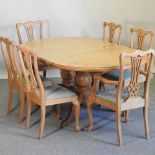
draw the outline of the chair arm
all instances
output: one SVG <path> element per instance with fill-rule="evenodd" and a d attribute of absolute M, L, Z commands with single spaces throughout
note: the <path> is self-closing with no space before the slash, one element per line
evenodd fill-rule
<path fill-rule="evenodd" d="M 140 74 L 142 74 L 146 76 L 147 76 L 147 73 L 144 71 L 140 71 Z M 151 79 L 153 79 L 153 75 L 154 77 L 153 73 L 151 73 L 150 78 Z"/>
<path fill-rule="evenodd" d="M 118 85 L 118 81 L 116 81 L 108 79 L 101 77 L 98 79 L 105 84 L 114 85 Z"/>

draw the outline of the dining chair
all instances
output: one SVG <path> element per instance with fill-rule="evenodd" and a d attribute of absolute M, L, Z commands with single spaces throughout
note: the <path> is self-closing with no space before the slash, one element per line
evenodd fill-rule
<path fill-rule="evenodd" d="M 108 28 L 109 32 L 109 34 L 108 41 L 113 43 L 114 41 L 116 31 L 118 30 L 118 33 L 117 44 L 119 44 L 120 46 L 122 37 L 123 26 L 119 24 L 116 24 L 112 22 L 109 23 L 105 22 L 103 24 L 103 40 L 105 40 L 106 36 L 106 28 Z"/>
<path fill-rule="evenodd" d="M 19 44 L 23 44 L 25 39 L 27 41 L 32 41 L 38 39 L 42 39 L 44 38 L 43 27 L 43 22 L 39 20 L 37 21 L 29 21 L 22 23 L 17 23 L 16 26 L 17 33 L 19 41 Z M 39 71 L 43 71 L 43 76 L 46 77 L 46 70 L 51 69 L 51 65 L 50 67 L 45 61 L 41 60 L 39 60 L 38 63 L 39 67 Z M 26 32 L 26 36 L 25 35 Z M 27 38 L 25 37 L 27 36 Z"/>
<path fill-rule="evenodd" d="M 5 63 L 7 69 L 8 77 L 8 105 L 7 114 L 10 114 L 12 110 L 12 106 L 13 90 L 15 90 L 19 92 L 20 98 L 20 108 L 19 113 L 18 120 L 20 123 L 23 119 L 24 109 L 24 80 L 23 82 L 21 67 L 19 65 L 18 56 L 17 52 L 16 47 L 13 42 L 8 39 L 9 38 L 0 37 L 0 44 L 1 48 Z"/>
<path fill-rule="evenodd" d="M 120 76 L 114 79 L 109 79 L 109 77 L 105 78 L 99 74 L 94 74 L 93 79 L 93 84 L 89 98 L 88 110 L 89 122 L 89 130 L 91 130 L 93 126 L 92 123 L 92 109 L 93 105 L 95 102 L 100 104 L 116 112 L 116 126 L 117 130 L 118 142 L 121 147 L 122 143 L 121 121 L 121 119 L 120 115 L 122 111 L 126 111 L 130 109 L 144 108 L 143 109 L 144 125 L 146 138 L 149 139 L 149 135 L 148 114 L 148 106 L 149 92 L 150 80 L 152 64 L 153 64 L 154 50 L 151 49 L 147 51 L 142 51 L 138 50 L 134 52 L 130 53 L 122 53 L 119 58 L 120 66 Z M 96 91 L 96 85 L 97 81 L 102 81 L 107 84 L 111 85 L 115 85 L 118 87 L 110 87 L 112 88 L 107 87 L 107 90 L 101 91 Z M 144 85 L 143 92 L 140 88 L 140 85 L 144 84 L 142 85 Z M 128 74 L 128 76 L 127 76 L 124 71 L 127 70 Z"/>
<path fill-rule="evenodd" d="M 117 43 L 119 46 L 121 44 L 122 36 L 123 26 L 119 24 L 116 24 L 112 22 L 109 23 L 105 22 L 103 24 L 103 40 L 105 40 L 106 36 L 106 29 L 108 26 L 109 33 L 109 37 L 108 41 L 112 43 L 114 43 L 115 31 L 118 30 L 118 34 Z M 99 89 L 101 90 L 104 85 L 102 82 L 99 82 Z"/>
<path fill-rule="evenodd" d="M 80 108 L 80 104 L 78 100 L 78 96 L 75 93 L 68 89 L 60 85 L 56 85 L 54 84 L 49 87 L 45 88 L 43 86 L 41 79 L 40 79 L 38 67 L 37 60 L 38 59 L 34 52 L 24 48 L 20 48 L 19 46 L 19 55 L 22 68 L 22 72 L 25 78 L 26 83 L 27 103 L 27 113 L 26 124 L 26 128 L 29 128 L 31 111 L 32 105 L 36 105 L 40 106 L 41 112 L 41 118 L 40 127 L 39 138 L 40 140 L 43 136 L 44 132 L 45 121 L 46 107 L 52 105 L 62 104 L 65 103 L 70 102 L 74 105 L 75 109 L 75 127 L 77 131 L 80 131 L 79 124 L 78 126 L 79 120 Z M 34 70 L 33 68 L 34 66 Z"/>

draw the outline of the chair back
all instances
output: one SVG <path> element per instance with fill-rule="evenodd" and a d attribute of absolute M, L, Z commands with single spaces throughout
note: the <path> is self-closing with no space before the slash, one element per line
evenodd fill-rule
<path fill-rule="evenodd" d="M 118 35 L 117 44 L 120 44 L 121 43 L 122 35 L 123 26 L 121 25 L 116 24 L 112 22 L 109 23 L 105 22 L 103 24 L 103 40 L 105 40 L 106 32 L 106 27 L 108 27 L 109 31 L 109 40 L 108 38 L 109 42 L 113 42 L 112 43 L 114 42 L 115 34 L 115 33 L 118 28 Z"/>
<path fill-rule="evenodd" d="M 130 53 L 122 53 L 120 56 L 120 74 L 118 90 L 117 97 L 120 97 L 121 91 L 124 86 L 127 88 L 128 95 L 127 99 L 138 96 L 139 87 L 139 83 L 141 82 L 145 83 L 144 86 L 144 98 L 148 95 L 149 83 L 150 85 L 151 70 L 153 63 L 154 54 L 154 50 L 152 49 L 151 49 L 147 51 L 142 51 L 138 50 L 134 52 Z M 130 81 L 127 82 L 127 85 L 125 84 L 124 79 L 124 70 L 129 68 L 130 65 L 131 75 Z M 129 64 L 127 66 L 126 64 L 128 60 Z"/>
<path fill-rule="evenodd" d="M 41 21 L 28 21 L 24 23 L 17 23 L 16 26 L 18 36 L 19 42 L 19 44 L 22 44 L 24 40 L 25 39 L 26 41 L 31 41 L 37 39 L 43 39 L 43 22 Z M 27 37 L 26 40 L 25 38 L 25 32 Z M 39 37 L 38 35 L 39 33 Z"/>
<path fill-rule="evenodd" d="M 14 80 L 22 84 L 23 80 L 22 82 L 22 72 L 19 65 L 18 56 L 20 55 L 18 55 L 16 47 L 13 42 L 8 39 L 9 38 L 0 37 L 0 44 L 2 52 L 4 59 L 8 74 L 8 80 Z"/>
<path fill-rule="evenodd" d="M 31 94 L 31 100 L 37 100 L 38 103 L 41 103 L 44 98 L 45 93 L 44 90 L 43 84 L 41 80 L 38 68 L 37 57 L 35 53 L 34 55 L 34 52 L 29 50 L 25 48 L 20 48 L 19 46 L 19 56 L 22 69 L 23 74 L 26 82 L 26 89 L 27 93 Z"/>
<path fill-rule="evenodd" d="M 136 36 L 136 49 L 143 50 L 144 50 L 144 41 L 148 36 L 148 45 L 147 49 L 148 49 L 152 48 L 153 44 L 153 37 L 154 35 L 152 31 L 145 31 L 145 30 L 140 28 L 136 29 L 134 28 L 130 28 L 130 48 L 134 48 L 133 45 L 134 47 L 133 43 L 134 45 L 134 33 Z"/>

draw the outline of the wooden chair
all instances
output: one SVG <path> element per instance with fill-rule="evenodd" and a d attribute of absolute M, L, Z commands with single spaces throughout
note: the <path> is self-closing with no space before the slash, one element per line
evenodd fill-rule
<path fill-rule="evenodd" d="M 147 36 L 148 36 L 150 37 L 148 45 L 148 49 L 151 49 L 153 45 L 153 39 L 154 33 L 152 31 L 148 31 L 141 28 L 136 28 L 138 29 L 132 28 L 130 28 L 130 48 L 134 48 L 133 45 L 134 41 L 133 43 L 134 39 L 134 33 L 136 34 L 137 40 L 136 49 L 143 50 L 145 49 L 143 49 L 144 47 L 144 41 Z"/>
<path fill-rule="evenodd" d="M 103 24 L 103 40 L 105 40 L 106 32 L 106 27 L 108 27 L 109 31 L 109 42 L 113 43 L 114 41 L 115 32 L 118 28 L 119 30 L 118 36 L 117 43 L 119 46 L 121 44 L 122 36 L 123 26 L 119 24 L 116 24 L 112 22 L 109 23 L 105 22 Z M 104 88 L 104 85 L 101 81 L 99 84 L 99 87 L 100 91 L 103 86 Z"/>
<path fill-rule="evenodd" d="M 44 88 L 41 80 L 39 74 L 37 61 L 37 57 L 33 52 L 28 50 L 29 49 L 20 49 L 19 51 L 19 55 L 23 73 L 25 78 L 27 89 L 26 88 L 27 96 L 27 104 L 28 106 L 27 111 L 26 128 L 29 128 L 30 116 L 31 112 L 31 108 L 33 104 L 39 105 L 41 109 L 41 118 L 40 127 L 39 138 L 40 140 L 43 136 L 44 132 L 45 120 L 46 106 L 61 104 L 68 102 L 72 102 L 75 108 L 75 127 L 78 132 L 80 129 L 78 125 L 79 120 L 80 108 L 80 103 L 79 103 L 77 95 L 73 92 L 64 87 L 63 87 L 59 85 L 55 85 L 53 84 L 52 86 L 45 88 Z M 34 71 L 33 68 L 33 64 L 34 66 Z"/>
<path fill-rule="evenodd" d="M 27 40 L 30 41 L 38 39 L 43 39 L 43 22 L 41 21 L 28 21 L 24 23 L 17 23 L 16 26 L 19 42 L 19 44 L 22 44 L 24 40 L 25 35 L 23 35 L 22 30 L 24 29 L 26 33 L 27 37 L 26 41 Z M 43 71 L 43 76 L 46 77 L 46 70 L 51 69 L 51 66 L 50 66 L 43 61 L 44 60 L 39 60 L 38 64 L 39 66 L 39 71 Z M 39 35 L 34 35 L 37 34 L 38 34 L 39 32 Z"/>
<path fill-rule="evenodd" d="M 111 109 L 116 112 L 116 121 L 117 133 L 119 145 L 122 145 L 121 121 L 121 119 L 120 115 L 122 111 L 126 111 L 130 109 L 143 108 L 144 121 L 145 133 L 146 138 L 149 139 L 148 113 L 148 109 L 149 89 L 150 82 L 151 68 L 153 63 L 154 51 L 154 50 L 149 49 L 151 50 L 145 51 L 138 51 L 130 53 L 122 53 L 119 58 L 120 62 L 120 76 L 116 79 L 103 78 L 100 74 L 94 74 L 93 83 L 90 96 L 89 99 L 88 109 L 89 121 L 89 130 L 91 130 L 93 125 L 92 124 L 92 109 L 93 105 L 95 102 L 100 104 Z M 107 84 L 112 85 L 116 85 L 117 87 L 118 88 L 114 87 L 110 89 L 106 88 L 110 90 L 96 92 L 96 85 L 97 81 L 101 81 Z M 139 83 L 144 84 L 144 92 L 140 94 Z M 127 69 L 128 75 L 123 72 Z"/>
<path fill-rule="evenodd" d="M 0 42 L 1 48 L 5 62 L 8 74 L 8 107 L 7 114 L 10 114 L 12 110 L 12 104 L 13 90 L 15 90 L 19 92 L 20 96 L 20 108 L 19 113 L 18 120 L 20 123 L 23 119 L 24 105 L 24 81 L 23 81 L 21 68 L 18 63 L 17 52 L 16 48 L 12 41 L 11 42 L 8 38 L 0 37 Z"/>
<path fill-rule="evenodd" d="M 105 40 L 106 33 L 106 29 L 108 26 L 109 32 L 109 42 L 112 42 L 113 44 L 114 41 L 115 32 L 118 28 L 119 30 L 118 39 L 117 40 L 117 44 L 120 44 L 121 42 L 122 36 L 123 26 L 121 25 L 116 24 L 112 22 L 109 23 L 105 22 L 103 24 L 103 40 Z"/>

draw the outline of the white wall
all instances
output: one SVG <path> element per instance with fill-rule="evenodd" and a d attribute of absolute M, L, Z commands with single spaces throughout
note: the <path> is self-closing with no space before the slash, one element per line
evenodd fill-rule
<path fill-rule="evenodd" d="M 39 19 L 44 20 L 47 25 L 47 32 L 48 36 L 89 36 L 101 38 L 102 36 L 102 21 L 113 21 L 117 23 L 123 24 L 125 27 L 123 42 L 124 45 L 128 45 L 129 40 L 129 36 L 128 29 L 131 27 L 142 27 L 151 30 L 155 32 L 155 0 L 0 0 L 0 35 L 6 36 L 12 38 L 17 44 L 17 38 L 15 26 L 15 23 L 19 22 L 23 22 L 29 20 L 34 20 Z M 0 78 L 6 77 L 3 58 L 0 52 Z"/>

